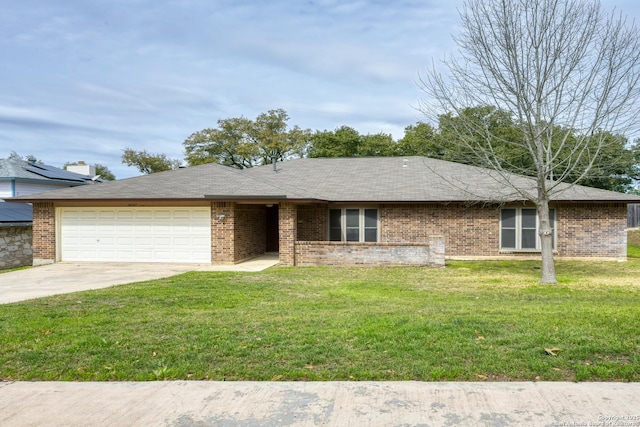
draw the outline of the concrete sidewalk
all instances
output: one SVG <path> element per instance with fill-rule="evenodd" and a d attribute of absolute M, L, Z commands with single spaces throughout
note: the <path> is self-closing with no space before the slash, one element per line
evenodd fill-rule
<path fill-rule="evenodd" d="M 611 426 L 640 426 L 640 383 L 577 383 L 555 382 L 474 383 L 374 382 L 174 382 L 102 383 L 28 382 L 0 383 L 0 426 L 232 426 Z"/>
<path fill-rule="evenodd" d="M 20 301 L 47 296 L 108 287 L 123 284 L 169 277 L 189 271 L 237 271 L 252 272 L 264 270 L 278 263 L 278 254 L 267 254 L 241 263 L 228 265 L 152 263 L 101 263 L 79 262 L 64 262 L 8 272 L 0 274 L 0 304 Z"/>

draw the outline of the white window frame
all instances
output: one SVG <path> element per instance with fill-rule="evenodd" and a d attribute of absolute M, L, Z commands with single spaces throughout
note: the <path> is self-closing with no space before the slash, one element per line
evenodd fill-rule
<path fill-rule="evenodd" d="M 540 219 L 538 213 L 537 208 L 533 207 L 505 207 L 500 209 L 499 218 L 499 250 L 505 252 L 541 252 L 541 240 L 539 235 L 540 225 Z M 522 215 L 522 210 L 535 210 L 536 214 L 536 226 L 535 230 L 536 240 L 536 248 L 522 248 L 522 232 L 523 228 Z M 515 210 L 515 247 L 503 247 L 503 210 Z M 557 211 L 553 208 L 549 208 L 550 215 L 553 220 L 552 222 L 553 244 L 553 250 L 556 250 L 557 242 Z"/>
<path fill-rule="evenodd" d="M 362 243 L 375 243 L 380 241 L 380 212 L 377 206 L 336 206 L 329 208 L 328 212 L 327 237 L 328 241 Z M 359 236 L 358 241 L 347 241 L 346 236 L 348 227 L 346 223 L 347 213 L 348 210 L 358 210 L 358 232 Z M 365 210 L 376 210 L 376 238 L 374 242 L 365 242 Z M 340 240 L 331 240 L 331 211 L 340 210 Z M 372 227 L 368 227 L 370 230 Z"/>

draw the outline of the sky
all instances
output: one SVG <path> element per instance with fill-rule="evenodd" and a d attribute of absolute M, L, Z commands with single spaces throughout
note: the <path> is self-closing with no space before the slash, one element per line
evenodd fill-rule
<path fill-rule="evenodd" d="M 401 139 L 405 127 L 425 119 L 417 108 L 424 96 L 417 83 L 419 75 L 457 49 L 451 37 L 458 32 L 460 0 L 54 0 L 0 0 L 0 117 L 0 159 L 14 151 L 23 156 L 32 155 L 47 164 L 60 167 L 66 163 L 80 161 L 105 165 L 120 179 L 141 174 L 120 162 L 124 148 L 165 154 L 171 158 L 184 159 L 183 141 L 192 133 L 217 126 L 217 120 L 242 116 L 252 119 L 268 110 L 282 108 L 290 115 L 289 125 L 314 130 L 333 130 L 346 124 L 363 134 L 383 132 Z M 640 18 L 640 3 L 630 0 L 602 0 L 605 10 L 617 9 L 634 20 Z"/>

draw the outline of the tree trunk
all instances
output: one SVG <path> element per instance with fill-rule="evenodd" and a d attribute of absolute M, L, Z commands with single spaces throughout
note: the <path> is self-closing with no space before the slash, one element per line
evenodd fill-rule
<path fill-rule="evenodd" d="M 553 284 L 557 283 L 555 271 L 555 267 L 553 255 L 553 233 L 551 228 L 548 199 L 544 197 L 538 199 L 537 207 L 540 224 L 539 234 L 541 243 L 541 256 L 542 260 L 541 277 L 540 282 L 544 284 Z"/>

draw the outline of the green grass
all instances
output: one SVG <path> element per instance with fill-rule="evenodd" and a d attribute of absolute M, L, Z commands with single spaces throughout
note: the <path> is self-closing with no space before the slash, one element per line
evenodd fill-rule
<path fill-rule="evenodd" d="M 628 258 L 636 259 L 640 258 L 640 229 L 634 229 L 627 232 L 628 240 L 628 247 L 627 254 Z"/>
<path fill-rule="evenodd" d="M 171 278 L 0 306 L 0 380 L 163 380 L 167 379 L 254 380 L 499 380 L 640 381 L 640 258 L 624 262 L 557 262 L 559 285 L 539 285 L 538 262 L 450 262 L 445 269 L 411 268 L 342 269 L 324 268 L 273 268 L 261 273 L 239 273 L 191 272 Z M 548 355 L 544 348 L 557 348 L 556 356 Z"/>

